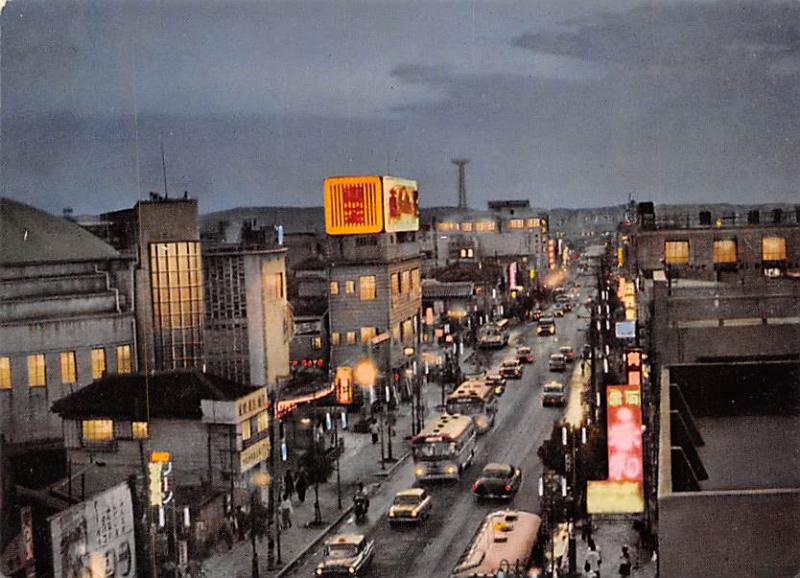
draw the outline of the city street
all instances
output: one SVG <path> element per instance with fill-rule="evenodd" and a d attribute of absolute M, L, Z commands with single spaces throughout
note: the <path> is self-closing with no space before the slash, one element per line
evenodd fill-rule
<path fill-rule="evenodd" d="M 511 332 L 511 343 L 503 349 L 492 353 L 492 367 L 496 366 L 504 357 L 513 353 L 515 340 L 521 333 L 535 351 L 535 364 L 526 365 L 522 380 L 509 380 L 505 394 L 500 400 L 500 406 L 495 427 L 479 439 L 475 462 L 458 483 L 427 484 L 434 501 L 433 513 L 423 527 L 391 528 L 384 517 L 395 491 L 414 485 L 413 462 L 405 463 L 371 500 L 369 519 L 365 524 L 356 525 L 352 516 L 342 523 L 337 531 L 365 533 L 376 542 L 376 555 L 369 576 L 400 575 L 414 577 L 444 576 L 453 568 L 484 515 L 489 512 L 504 507 L 504 503 L 485 502 L 478 504 L 470 491 L 470 485 L 487 462 L 507 462 L 520 466 L 524 475 L 522 488 L 512 502 L 513 507 L 534 512 L 539 512 L 538 481 L 543 469 L 536 453 L 544 438 L 549 435 L 554 420 L 559 419 L 564 410 L 553 408 L 542 408 L 540 400 L 541 383 L 554 377 L 568 384 L 573 365 L 563 375 L 547 372 L 547 358 L 562 345 L 569 344 L 580 350 L 585 334 L 577 329 L 587 323 L 574 312 L 557 321 L 557 334 L 552 337 L 536 337 L 533 323 Z M 321 545 L 287 576 L 311 576 L 320 557 Z"/>

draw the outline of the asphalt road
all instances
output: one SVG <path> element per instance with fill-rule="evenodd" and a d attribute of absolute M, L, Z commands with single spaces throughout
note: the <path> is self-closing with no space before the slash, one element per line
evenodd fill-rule
<path fill-rule="evenodd" d="M 364 575 L 375 577 L 412 577 L 425 578 L 447 576 L 468 544 L 483 517 L 489 512 L 506 506 L 508 502 L 487 502 L 477 503 L 471 492 L 470 486 L 484 465 L 491 461 L 510 463 L 520 466 L 523 472 L 523 485 L 512 502 L 514 508 L 535 512 L 539 512 L 538 481 L 543 469 L 536 451 L 564 410 L 560 408 L 542 408 L 540 400 L 541 383 L 554 378 L 562 380 L 568 385 L 573 365 L 563 375 L 547 371 L 547 358 L 562 345 L 570 344 L 580 353 L 586 334 L 578 328 L 585 328 L 587 322 L 573 312 L 556 321 L 558 333 L 551 337 L 536 337 L 533 323 L 512 331 L 511 345 L 491 354 L 492 367 L 496 367 L 504 357 L 513 354 L 516 336 L 522 334 L 535 353 L 535 362 L 526 366 L 521 380 L 509 380 L 505 393 L 500 399 L 500 406 L 495 427 L 479 438 L 476 460 L 457 483 L 426 484 L 435 503 L 431 516 L 423 526 L 392 529 L 386 521 L 386 512 L 395 492 L 414 485 L 413 462 L 409 460 L 388 480 L 372 498 L 368 521 L 358 524 L 350 517 L 339 526 L 338 532 L 366 533 L 376 543 L 376 554 L 370 570 Z M 321 544 L 289 575 L 294 576 L 312 576 L 322 550 Z M 586 309 L 577 306 L 576 311 L 583 316 Z"/>

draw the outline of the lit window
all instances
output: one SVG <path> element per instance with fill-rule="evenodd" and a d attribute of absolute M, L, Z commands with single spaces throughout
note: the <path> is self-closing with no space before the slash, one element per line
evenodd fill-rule
<path fill-rule="evenodd" d="M 362 327 L 360 331 L 361 344 L 368 344 L 370 340 L 376 336 L 376 327 Z"/>
<path fill-rule="evenodd" d="M 84 420 L 82 423 L 82 440 L 89 442 L 98 442 L 109 441 L 113 439 L 113 420 Z"/>
<path fill-rule="evenodd" d="M 524 228 L 525 224 L 525 223 L 524 219 L 512 219 L 510 220 L 509 221 L 509 228 L 512 229 L 520 229 Z"/>
<path fill-rule="evenodd" d="M 354 281 L 350 280 L 346 280 L 348 281 L 345 281 L 345 293 L 348 294 L 353 294 L 355 291 L 355 285 Z"/>
<path fill-rule="evenodd" d="M 391 284 L 391 295 L 396 296 L 400 294 L 400 276 L 398 272 L 396 272 L 391 274 L 390 280 Z"/>
<path fill-rule="evenodd" d="M 131 360 L 131 349 L 129 345 L 124 345 L 116 347 L 117 373 L 124 374 L 130 373 L 132 371 Z"/>
<path fill-rule="evenodd" d="M 331 335 L 331 344 L 335 346 L 341 345 L 340 344 L 340 333 L 338 332 L 332 332 Z"/>
<path fill-rule="evenodd" d="M 12 389 L 11 378 L 11 366 L 9 357 L 0 357 L 0 389 Z"/>
<path fill-rule="evenodd" d="M 339 283 L 336 281 L 332 281 L 330 284 L 330 294 L 333 295 L 338 295 L 339 293 Z"/>
<path fill-rule="evenodd" d="M 283 273 L 264 273 L 264 288 L 265 300 L 269 301 L 274 300 L 282 299 L 284 295 L 283 285 L 284 285 Z"/>
<path fill-rule="evenodd" d="M 415 268 L 411 270 L 411 288 L 412 292 L 418 291 L 420 287 L 420 270 Z"/>
<path fill-rule="evenodd" d="M 676 265 L 688 264 L 689 260 L 689 241 L 665 241 L 665 264 Z"/>
<path fill-rule="evenodd" d="M 322 340 L 320 336 L 314 336 L 316 337 L 312 337 L 311 344 L 313 349 L 318 350 L 322 348 Z"/>
<path fill-rule="evenodd" d="M 42 387 L 46 386 L 45 362 L 45 358 L 44 354 L 36 354 L 27 356 L 28 374 L 28 382 L 30 387 Z"/>
<path fill-rule="evenodd" d="M 465 258 L 466 256 L 466 249 L 461 249 L 459 254 L 461 258 Z"/>
<path fill-rule="evenodd" d="M 91 362 L 92 378 L 97 379 L 101 378 L 106 370 L 105 350 L 102 348 L 91 349 Z"/>
<path fill-rule="evenodd" d="M 346 340 L 348 345 L 352 345 L 356 343 L 355 331 L 351 331 L 346 333 Z"/>
<path fill-rule="evenodd" d="M 249 418 L 241 423 L 241 433 L 243 442 L 251 437 L 251 424 Z"/>
<path fill-rule="evenodd" d="M 360 276 L 359 281 L 359 292 L 360 300 L 372 300 L 376 299 L 376 277 L 371 275 L 369 276 Z"/>
<path fill-rule="evenodd" d="M 405 270 L 407 271 L 402 271 L 401 275 L 401 279 L 400 286 L 401 293 L 405 294 L 409 293 L 410 289 L 410 270 Z"/>
<path fill-rule="evenodd" d="M 467 255 L 465 255 L 469 258 L 472 258 L 474 255 L 474 251 L 472 248 L 468 248 L 470 249 L 467 249 Z"/>
<path fill-rule="evenodd" d="M 132 422 L 132 435 L 133 439 L 147 439 L 149 436 L 148 422 Z"/>
<path fill-rule="evenodd" d="M 466 232 L 471 232 L 473 229 L 473 224 L 470 222 L 463 222 L 465 223 L 461 223 L 460 228 L 461 231 Z"/>
<path fill-rule="evenodd" d="M 402 341 L 407 342 L 413 340 L 414 336 L 413 323 L 411 319 L 409 319 L 403 322 L 402 331 Z"/>
<path fill-rule="evenodd" d="M 60 352 L 60 360 L 61 382 L 63 384 L 72 384 L 76 383 L 76 371 L 75 352 L 69 351 L 69 352 Z"/>
<path fill-rule="evenodd" d="M 528 228 L 538 228 L 540 223 L 538 218 L 529 218 L 526 220 L 526 224 Z"/>
<path fill-rule="evenodd" d="M 782 237 L 762 237 L 762 261 L 786 261 L 786 239 Z"/>
<path fill-rule="evenodd" d="M 392 331 L 392 337 L 395 342 L 399 342 L 401 339 L 401 333 L 400 324 L 397 324 L 393 326 Z"/>
<path fill-rule="evenodd" d="M 475 223 L 474 226 L 476 232 L 490 232 L 496 230 L 496 223 L 493 221 L 481 221 Z"/>
<path fill-rule="evenodd" d="M 437 231 L 442 232 L 448 232 L 456 230 L 457 228 L 456 224 L 451 222 L 441 222 L 437 224 Z"/>
<path fill-rule="evenodd" d="M 735 264 L 737 260 L 737 248 L 736 241 L 731 239 L 732 240 L 714 240 L 713 247 L 713 262 L 716 264 Z"/>
<path fill-rule="evenodd" d="M 257 415 L 256 422 L 257 431 L 260 432 L 266 430 L 268 426 L 268 411 L 263 411 Z"/>

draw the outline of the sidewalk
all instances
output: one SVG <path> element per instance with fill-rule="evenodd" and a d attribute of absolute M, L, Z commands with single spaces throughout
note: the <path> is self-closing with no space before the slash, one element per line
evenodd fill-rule
<path fill-rule="evenodd" d="M 622 546 L 627 544 L 633 568 L 631 576 L 638 578 L 654 578 L 657 574 L 657 562 L 651 559 L 652 552 L 645 551 L 640 542 L 639 534 L 633 529 L 634 516 L 615 516 L 601 519 L 594 518 L 592 536 L 601 555 L 601 576 L 606 577 L 619 576 L 618 571 Z M 587 543 L 578 536 L 577 547 L 578 576 L 586 576 L 582 572 L 588 547 Z"/>
<path fill-rule="evenodd" d="M 281 532 L 280 538 L 282 566 L 271 571 L 267 571 L 267 539 L 259 541 L 257 548 L 259 559 L 260 575 L 276 577 L 288 570 L 287 566 L 324 538 L 339 522 L 350 514 L 353 495 L 359 482 L 363 483 L 370 493 L 375 493 L 383 480 L 392 474 L 394 468 L 400 467 L 409 454 L 411 442 L 405 438 L 411 434 L 411 407 L 409 403 L 401 403 L 396 412 L 396 435 L 392 437 L 392 453 L 396 463 L 387 462 L 383 471 L 380 464 L 380 444 L 372 445 L 370 434 L 356 434 L 346 431 L 338 433 L 344 440 L 344 451 L 340 458 L 342 510 L 338 508 L 337 484 L 335 471 L 327 483 L 319 487 L 319 498 L 323 524 L 312 529 L 306 525 L 314 520 L 314 488 L 310 486 L 302 504 L 294 494 L 292 501 L 294 510 L 292 527 Z M 251 577 L 252 547 L 248 539 L 234 543 L 230 551 L 215 554 L 204 562 L 204 569 L 208 577 Z M 423 387 L 424 417 L 426 421 L 436 414 L 440 396 L 440 387 L 432 383 Z"/>

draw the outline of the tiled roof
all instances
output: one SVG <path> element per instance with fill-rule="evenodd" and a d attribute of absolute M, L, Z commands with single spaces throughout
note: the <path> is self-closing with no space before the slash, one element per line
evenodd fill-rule
<path fill-rule="evenodd" d="M 55 402 L 51 410 L 65 418 L 78 417 L 124 417 L 134 419 L 145 419 L 147 415 L 146 408 L 149 404 L 150 418 L 188 418 L 199 419 L 202 415 L 200 400 L 233 401 L 255 391 L 258 387 L 239 384 L 220 377 L 196 371 L 155 372 L 147 377 L 143 374 L 109 375 L 97 380 L 76 392 Z M 149 400 L 146 392 L 149 384 Z"/>
<path fill-rule="evenodd" d="M 439 282 L 435 280 L 422 280 L 422 294 L 423 298 L 463 298 L 472 297 L 474 290 L 474 285 L 470 282 Z"/>
<path fill-rule="evenodd" d="M 54 216 L 19 202 L 5 198 L 0 198 L 0 265 L 27 264 L 46 262 L 60 262 L 98 260 L 119 257 L 119 253 L 115 249 L 76 224 L 63 218 Z"/>

